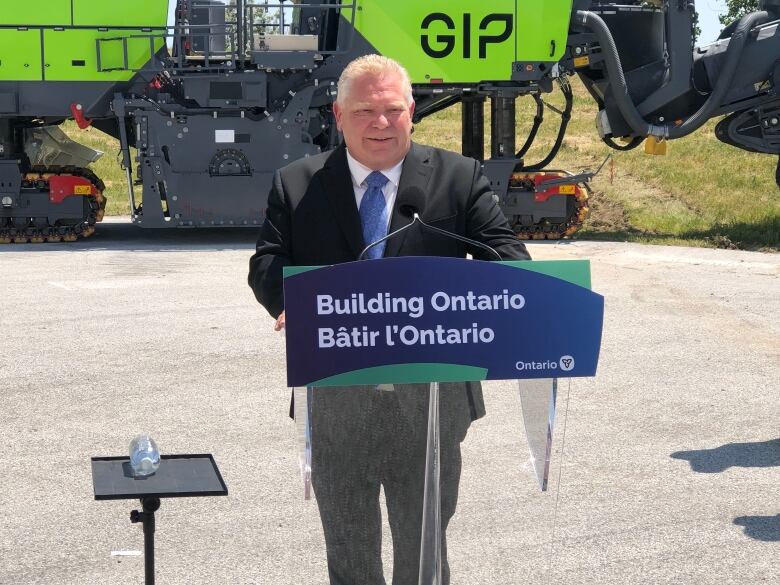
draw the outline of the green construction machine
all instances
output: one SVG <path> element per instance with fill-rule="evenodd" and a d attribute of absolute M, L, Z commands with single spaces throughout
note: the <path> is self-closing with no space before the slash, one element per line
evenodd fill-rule
<path fill-rule="evenodd" d="M 705 47 L 694 47 L 696 12 L 693 0 L 626 1 L 620 4 L 598 0 L 497 0 L 479 3 L 463 0 L 324 0 L 268 1 L 134 0 L 30 0 L 9 3 L 0 15 L 0 243 L 72 241 L 91 234 L 105 212 L 104 185 L 88 166 L 99 154 L 69 139 L 57 126 L 67 120 L 108 133 L 119 141 L 133 223 L 143 227 L 252 227 L 262 223 L 273 172 L 289 162 L 336 147 L 341 141 L 332 112 L 339 74 L 352 59 L 372 52 L 399 60 L 412 75 L 416 123 L 448 107 L 461 107 L 463 154 L 479 159 L 518 238 L 559 239 L 575 232 L 587 216 L 590 173 L 575 175 L 551 168 L 564 138 L 574 102 L 570 79 L 577 74 L 599 107 L 597 130 L 604 142 L 619 150 L 634 148 L 647 140 L 657 143 L 691 134 L 713 117 L 722 117 L 716 135 L 726 143 L 752 152 L 780 155 L 780 101 L 776 89 L 780 51 L 780 0 L 764 0 L 760 9 L 726 28 L 717 42 Z M 525 160 L 549 111 L 557 116 L 560 129 L 544 160 Z M 519 98 L 533 99 L 537 109 L 527 136 L 516 136 L 516 103 Z M 566 106 L 552 109 L 543 98 L 554 91 L 561 92 Z M 490 124 L 486 129 L 485 112 L 489 102 Z"/>

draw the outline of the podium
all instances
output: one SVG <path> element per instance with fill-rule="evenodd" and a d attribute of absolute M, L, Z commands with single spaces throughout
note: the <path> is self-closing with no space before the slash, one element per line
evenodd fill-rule
<path fill-rule="evenodd" d="M 298 267 L 284 270 L 288 385 L 294 389 L 294 407 L 305 498 L 316 492 L 323 518 L 344 518 L 326 509 L 333 506 L 354 512 L 362 498 L 359 489 L 378 492 L 377 481 L 384 487 L 390 516 L 396 514 L 401 520 L 390 518 L 395 550 L 397 534 L 419 534 L 419 555 L 406 553 L 406 559 L 416 557 L 417 567 L 395 565 L 394 570 L 415 571 L 419 585 L 437 585 L 448 582 L 444 529 L 455 508 L 450 504 L 453 479 L 456 499 L 460 460 L 459 444 L 471 420 L 478 418 L 482 395 L 477 382 L 488 380 L 518 380 L 523 419 L 534 471 L 541 491 L 548 485 L 559 378 L 595 376 L 603 322 L 603 298 L 591 291 L 588 261 L 532 262 L 487 262 L 449 258 L 401 257 L 312 268 Z M 339 556 L 353 555 L 351 570 L 364 571 L 364 582 L 373 582 L 377 550 L 353 552 L 354 546 Z M 343 537 L 354 537 L 360 521 L 353 517 L 351 527 L 337 527 L 335 536 L 325 529 L 329 549 Z M 415 514 L 401 513 L 391 499 L 409 504 Z M 411 516 L 420 521 L 415 533 L 402 526 Z M 371 527 L 378 511 L 369 505 L 365 525 Z M 395 452 L 405 450 L 410 462 L 408 471 Z M 338 489 L 323 484 L 323 476 L 337 484 Z M 318 461 L 327 460 L 335 469 L 325 468 Z"/>

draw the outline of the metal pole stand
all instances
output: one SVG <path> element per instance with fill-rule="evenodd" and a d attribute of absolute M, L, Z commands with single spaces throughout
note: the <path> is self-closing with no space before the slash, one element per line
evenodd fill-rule
<path fill-rule="evenodd" d="M 429 398 L 428 427 L 422 526 L 421 550 L 418 585 L 441 585 L 442 581 L 441 517 L 440 486 L 440 447 L 439 443 L 440 431 L 439 408 L 439 383 L 431 383 Z"/>
<path fill-rule="evenodd" d="M 131 523 L 136 523 L 141 522 L 143 527 L 144 539 L 145 585 L 155 585 L 154 552 L 155 513 L 160 507 L 160 499 L 156 497 L 145 497 L 140 500 L 142 504 L 142 511 L 136 510 L 131 511 L 130 517 Z"/>

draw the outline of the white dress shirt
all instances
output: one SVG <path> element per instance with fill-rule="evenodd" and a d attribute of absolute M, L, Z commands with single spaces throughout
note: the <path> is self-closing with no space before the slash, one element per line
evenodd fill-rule
<path fill-rule="evenodd" d="M 384 194 L 387 210 L 388 231 L 392 215 L 393 207 L 395 202 L 403 166 L 403 160 L 391 168 L 379 171 L 388 178 L 388 181 L 382 190 Z M 352 157 L 347 148 L 347 159 L 349 168 L 351 175 L 357 207 L 359 209 L 364 195 L 368 187 L 365 181 L 369 174 L 373 171 Z"/>

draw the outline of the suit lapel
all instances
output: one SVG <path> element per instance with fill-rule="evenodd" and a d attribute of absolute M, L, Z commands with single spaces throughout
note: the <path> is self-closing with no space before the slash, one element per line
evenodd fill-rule
<path fill-rule="evenodd" d="M 321 177 L 323 188 L 340 227 L 344 234 L 356 259 L 364 248 L 361 222 L 355 199 L 354 190 L 346 156 L 346 148 L 342 145 L 335 150 L 325 163 Z"/>
<path fill-rule="evenodd" d="M 423 193 L 427 193 L 427 189 L 432 170 L 428 149 L 413 142 L 411 148 L 404 161 L 397 194 L 392 214 L 389 231 L 392 232 L 401 228 L 409 223 L 409 217 L 401 214 L 399 210 L 399 200 L 404 192 L 409 189 L 415 187 L 419 188 Z M 400 234 L 387 241 L 384 257 L 398 256 L 408 231 Z M 421 217 L 424 210 L 420 210 Z"/>

